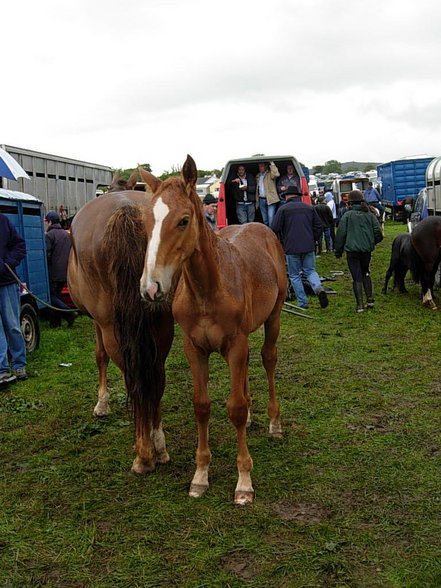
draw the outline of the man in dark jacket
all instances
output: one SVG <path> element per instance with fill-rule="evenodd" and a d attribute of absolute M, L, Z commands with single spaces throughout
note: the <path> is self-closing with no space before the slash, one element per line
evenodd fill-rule
<path fill-rule="evenodd" d="M 332 212 L 325 202 L 325 196 L 319 196 L 318 203 L 315 207 L 315 209 L 319 216 L 322 223 L 323 229 L 323 233 L 325 240 L 326 247 L 326 251 L 329 252 L 332 250 L 331 229 L 334 225 L 334 220 Z M 321 254 L 322 250 L 322 236 L 319 237 L 318 244 L 318 253 Z"/>
<path fill-rule="evenodd" d="M 237 176 L 231 180 L 232 192 L 233 197 L 236 202 L 236 212 L 239 224 L 242 224 L 254 221 L 255 216 L 256 188 L 256 184 L 254 176 L 251 174 L 246 173 L 246 169 L 244 165 L 238 165 Z"/>
<path fill-rule="evenodd" d="M 69 255 L 71 247 L 71 239 L 69 234 L 61 225 L 58 213 L 54 211 L 50 211 L 46 216 L 45 220 L 48 226 L 46 233 L 46 244 L 51 300 L 51 304 L 57 308 L 65 310 L 69 310 L 69 308 L 60 298 L 62 290 L 67 280 L 67 270 Z M 61 318 L 65 318 L 69 327 L 73 325 L 74 319 L 78 316 L 76 312 L 63 312 L 57 313 L 54 311 L 50 325 L 52 327 L 61 325 Z"/>
<path fill-rule="evenodd" d="M 26 247 L 24 239 L 20 236 L 13 225 L 5 215 L 0 214 L 0 386 L 3 387 L 17 380 L 27 380 L 26 367 L 26 350 L 20 324 L 20 296 L 19 287 L 14 277 L 5 266 L 6 263 L 14 271 L 26 254 Z M 12 373 L 9 367 L 8 352 L 11 358 Z"/>
<path fill-rule="evenodd" d="M 288 272 L 299 306 L 303 308 L 308 308 L 308 301 L 302 281 L 302 272 L 304 273 L 313 290 L 318 297 L 321 308 L 328 307 L 328 299 L 315 268 L 315 243 L 322 235 L 322 224 L 314 207 L 301 201 L 301 194 L 296 186 L 291 186 L 285 191 L 286 203 L 281 205 L 273 221 L 272 228 L 282 242 L 284 249 L 288 267 Z"/>

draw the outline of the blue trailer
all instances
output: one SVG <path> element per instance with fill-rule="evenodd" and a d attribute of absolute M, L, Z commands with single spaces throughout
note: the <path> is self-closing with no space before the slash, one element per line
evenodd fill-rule
<path fill-rule="evenodd" d="M 400 216 L 404 208 L 403 204 L 404 198 L 411 198 L 416 199 L 420 190 L 426 185 L 426 168 L 433 159 L 433 157 L 426 157 L 422 158 L 406 158 L 389 162 L 381 165 L 377 167 L 377 174 L 382 183 L 382 201 L 385 207 L 389 209 L 394 219 Z"/>
<path fill-rule="evenodd" d="M 27 351 L 31 352 L 38 347 L 40 338 L 39 311 L 46 303 L 50 303 L 50 293 L 45 241 L 43 202 L 32 195 L 0 188 L 0 212 L 6 215 L 26 242 L 27 254 L 15 271 L 20 279 L 41 301 L 38 301 L 23 289 L 21 295 L 21 327 L 25 339 Z"/>

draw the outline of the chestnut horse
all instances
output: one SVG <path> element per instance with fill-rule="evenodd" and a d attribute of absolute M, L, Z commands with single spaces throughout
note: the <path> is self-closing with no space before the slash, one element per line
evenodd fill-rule
<path fill-rule="evenodd" d="M 441 258 L 441 218 L 437 216 L 430 216 L 420 221 L 412 231 L 410 239 L 413 246 L 421 259 L 423 266 L 420 278 L 421 282 L 423 299 L 422 300 L 423 304 L 436 311 L 437 307 L 433 299 L 433 292 L 435 277 Z"/>
<path fill-rule="evenodd" d="M 153 192 L 152 205 L 145 217 L 148 240 L 144 268 L 140 284 L 142 296 L 147 300 L 160 302 L 169 295 L 176 274 L 180 276 L 172 302 L 173 315 L 184 331 L 184 349 L 191 368 L 193 380 L 193 400 L 198 432 L 198 444 L 196 454 L 196 469 L 189 492 L 192 497 L 200 497 L 208 489 L 208 470 L 211 457 L 208 442 L 208 424 L 210 413 L 210 401 L 207 388 L 209 375 L 208 360 L 211 352 L 219 352 L 228 363 L 230 375 L 230 392 L 227 404 L 228 413 L 237 433 L 238 448 L 237 465 L 239 474 L 235 494 L 235 503 L 241 505 L 253 502 L 254 493 L 251 480 L 252 459 L 246 443 L 246 427 L 249 420 L 250 397 L 248 377 L 249 350 L 248 335 L 264 324 L 265 337 L 261 353 L 269 387 L 268 415 L 270 419 L 269 434 L 273 437 L 282 437 L 280 410 L 275 391 L 276 343 L 280 328 L 280 312 L 285 299 L 287 283 L 284 255 L 280 244 L 272 230 L 260 223 L 226 227 L 218 233 L 214 233 L 204 217 L 201 202 L 195 191 L 197 172 L 195 161 L 188 155 L 182 170 L 182 177 L 174 177 L 162 182 L 150 173 L 140 168 L 141 176 Z"/>
<path fill-rule="evenodd" d="M 143 262 L 147 241 L 142 216 L 148 205 L 151 195 L 137 191 L 126 191 L 106 194 L 85 204 L 74 218 L 71 229 L 72 246 L 68 270 L 68 281 L 71 295 L 77 307 L 94 319 L 96 334 L 96 361 L 99 373 L 98 402 L 94 410 L 94 415 L 101 416 L 109 413 L 107 381 L 106 375 L 109 357 L 123 372 L 127 392 L 131 402 L 135 422 L 136 442 L 135 448 L 136 454 L 132 468 L 135 473 L 144 473 L 155 469 L 155 464 L 169 461 L 161 424 L 160 403 L 165 384 L 164 363 L 173 339 L 173 320 L 170 307 L 165 304 L 154 308 L 141 299 L 138 283 L 143 270 Z"/>

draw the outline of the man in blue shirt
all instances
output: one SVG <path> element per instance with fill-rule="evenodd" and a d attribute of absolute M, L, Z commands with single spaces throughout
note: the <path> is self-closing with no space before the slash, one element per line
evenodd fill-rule
<path fill-rule="evenodd" d="M 381 203 L 381 198 L 379 192 L 373 187 L 373 183 L 369 181 L 368 187 L 364 193 L 364 199 L 368 204 L 373 206 L 378 209 L 381 215 L 383 214 L 384 208 Z"/>

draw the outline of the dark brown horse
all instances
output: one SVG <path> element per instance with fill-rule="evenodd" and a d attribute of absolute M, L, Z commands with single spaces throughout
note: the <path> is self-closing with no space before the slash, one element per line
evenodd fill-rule
<path fill-rule="evenodd" d="M 422 220 L 416 225 L 411 234 L 411 241 L 421 260 L 423 265 L 421 276 L 421 281 L 423 300 L 423 304 L 433 309 L 437 308 L 433 298 L 433 290 L 436 272 L 438 268 L 441 258 L 440 252 L 441 242 L 441 218 L 436 216 L 431 216 Z"/>
<path fill-rule="evenodd" d="M 154 469 L 156 463 L 165 463 L 168 459 L 161 422 L 160 403 L 165 384 L 164 363 L 173 339 L 173 320 L 170 308 L 167 304 L 153 307 L 141 299 L 139 285 L 147 241 L 142 217 L 148 207 L 151 196 L 144 192 L 127 191 L 108 194 L 87 203 L 76 215 L 71 227 L 73 244 L 69 264 L 68 279 L 71 296 L 78 308 L 94 320 L 96 332 L 96 358 L 99 374 L 98 402 L 94 410 L 94 415 L 101 416 L 109 413 L 109 398 L 106 375 L 109 357 L 123 372 L 127 392 L 133 409 L 136 434 L 136 456 L 132 468 L 135 473 L 144 473 Z"/>
<path fill-rule="evenodd" d="M 228 363 L 230 374 L 230 393 L 227 403 L 229 416 L 237 432 L 238 448 L 237 465 L 239 474 L 235 495 L 236 504 L 252 503 L 254 494 L 251 479 L 252 460 L 246 443 L 246 426 L 249 419 L 250 397 L 248 374 L 249 351 L 248 335 L 264 324 L 265 337 L 261 353 L 268 380 L 269 392 L 268 414 L 270 419 L 269 432 L 272 437 L 281 437 L 280 411 L 275 392 L 276 343 L 280 327 L 280 314 L 287 288 L 287 281 L 283 251 L 274 233 L 262 224 L 258 223 L 227 227 L 218 233 L 212 231 L 203 214 L 201 202 L 195 191 L 197 172 L 193 159 L 188 155 L 180 177 L 170 178 L 163 182 L 144 170 L 139 169 L 143 179 L 153 192 L 152 205 L 145 216 L 148 241 L 143 274 L 141 280 L 141 293 L 146 300 L 161 301 L 169 295 L 176 275 L 180 275 L 172 306 L 174 316 L 184 331 L 184 348 L 192 371 L 194 391 L 193 400 L 198 430 L 197 465 L 190 489 L 190 497 L 200 497 L 209 486 L 208 471 L 211 455 L 208 443 L 208 424 L 210 413 L 210 401 L 207 390 L 209 373 L 208 360 L 211 352 L 220 352 Z"/>

